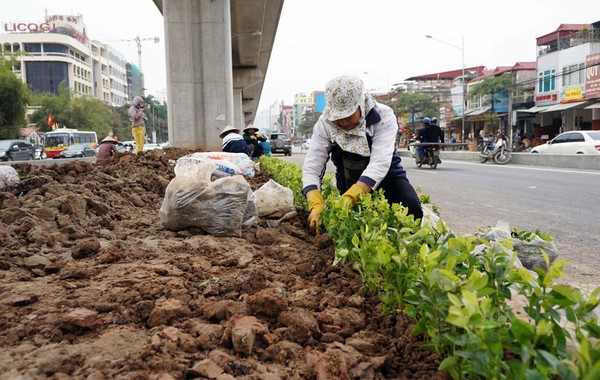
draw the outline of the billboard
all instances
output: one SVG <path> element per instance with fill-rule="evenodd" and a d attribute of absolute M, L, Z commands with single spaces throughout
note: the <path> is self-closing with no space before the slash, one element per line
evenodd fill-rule
<path fill-rule="evenodd" d="M 596 98 L 600 98 L 600 53 L 594 53 L 596 54 L 587 55 L 586 58 L 586 97 L 587 99 Z"/>

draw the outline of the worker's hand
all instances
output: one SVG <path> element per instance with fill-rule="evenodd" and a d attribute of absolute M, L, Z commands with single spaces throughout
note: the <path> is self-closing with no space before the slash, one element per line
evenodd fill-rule
<path fill-rule="evenodd" d="M 356 202 L 359 196 L 359 195 L 366 194 L 367 192 L 364 188 L 357 184 L 353 184 L 342 196 L 342 199 L 346 200 L 349 204 L 351 206 L 353 206 Z"/>
<path fill-rule="evenodd" d="M 310 191 L 306 194 L 310 214 L 308 218 L 309 226 L 312 229 L 316 228 L 317 224 L 320 219 L 322 210 L 324 205 L 324 200 L 322 195 L 320 191 L 315 189 Z"/>

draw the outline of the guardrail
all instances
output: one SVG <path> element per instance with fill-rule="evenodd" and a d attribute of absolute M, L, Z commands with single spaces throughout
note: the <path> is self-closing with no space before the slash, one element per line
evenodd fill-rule
<path fill-rule="evenodd" d="M 567 155 L 531 153 L 519 152 L 513 152 L 511 160 L 508 164 L 534 166 L 581 169 L 596 170 L 600 170 L 600 155 Z M 476 162 L 480 161 L 479 151 L 439 151 L 441 159 L 469 161 Z M 399 154 L 403 157 L 409 157 L 413 158 L 412 154 L 405 148 L 399 148 Z"/>

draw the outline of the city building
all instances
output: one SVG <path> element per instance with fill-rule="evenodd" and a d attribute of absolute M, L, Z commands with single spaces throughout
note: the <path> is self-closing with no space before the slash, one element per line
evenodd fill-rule
<path fill-rule="evenodd" d="M 0 32 L 0 45 L 5 52 L 13 55 L 17 61 L 13 68 L 14 73 L 36 92 L 49 92 L 57 95 L 60 83 L 65 83 L 75 95 L 95 97 L 113 106 L 122 106 L 128 103 L 133 96 L 143 94 L 143 76 L 135 66 L 127 63 L 123 55 L 108 45 L 89 38 L 81 15 L 49 15 L 41 22 L 21 22 L 17 20 L 2 20 Z"/>
<path fill-rule="evenodd" d="M 579 130 L 600 129 L 600 74 L 598 69 L 600 62 L 600 21 L 590 24 L 561 24 L 556 30 L 537 38 L 537 82 L 535 88 L 535 106 L 524 111 L 533 115 L 534 129 L 532 137 L 534 146 L 545 142 L 562 132 L 573 130 Z"/>

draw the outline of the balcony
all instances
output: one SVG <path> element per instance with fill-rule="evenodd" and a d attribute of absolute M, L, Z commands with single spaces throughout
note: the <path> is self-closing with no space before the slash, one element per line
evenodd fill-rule
<path fill-rule="evenodd" d="M 543 45 L 539 45 L 537 57 L 540 57 L 546 54 L 567 49 L 584 44 L 591 43 L 600 43 L 600 29 L 589 29 L 575 32 L 567 36 L 560 37 Z"/>

